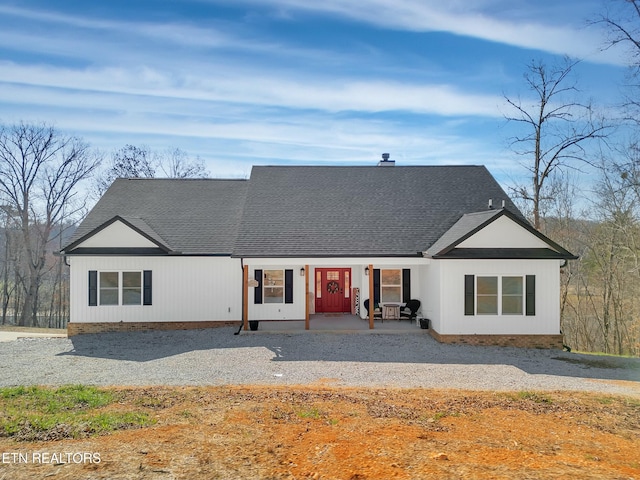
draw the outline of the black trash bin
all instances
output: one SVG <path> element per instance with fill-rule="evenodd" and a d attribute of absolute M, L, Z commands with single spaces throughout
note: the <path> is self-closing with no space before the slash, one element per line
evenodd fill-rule
<path fill-rule="evenodd" d="M 259 322 L 260 321 L 249 321 L 249 327 L 251 331 L 256 331 L 258 330 Z"/>
<path fill-rule="evenodd" d="M 429 319 L 425 318 L 420 318 L 419 321 L 421 330 L 422 329 L 428 329 L 429 327 Z"/>

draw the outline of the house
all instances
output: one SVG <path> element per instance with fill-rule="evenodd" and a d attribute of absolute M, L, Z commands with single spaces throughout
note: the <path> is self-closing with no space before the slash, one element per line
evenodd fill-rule
<path fill-rule="evenodd" d="M 484 166 L 395 166 L 386 159 L 377 166 L 255 166 L 248 180 L 192 179 L 117 179 L 106 192 L 61 251 L 71 266 L 71 318 L 68 335 L 100 331 L 205 327 L 235 324 L 242 320 L 307 320 L 313 313 L 348 312 L 367 318 L 364 301 L 372 296 L 374 303 L 403 303 L 412 298 L 421 300 L 421 315 L 431 320 L 431 334 L 440 341 L 560 347 L 560 269 L 573 255 L 531 227 Z"/>

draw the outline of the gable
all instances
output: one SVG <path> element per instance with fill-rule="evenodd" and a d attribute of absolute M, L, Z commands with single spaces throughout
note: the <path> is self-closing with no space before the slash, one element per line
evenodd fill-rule
<path fill-rule="evenodd" d="M 435 242 L 428 249 L 425 254 L 434 258 L 448 258 L 523 259 L 527 258 L 538 259 L 574 259 L 578 258 L 535 229 L 524 219 L 506 209 L 488 210 L 473 213 L 465 214 Z"/>
<path fill-rule="evenodd" d="M 506 216 L 501 216 L 468 238 L 457 245 L 456 248 L 547 248 L 550 246 L 544 241 Z"/>
<path fill-rule="evenodd" d="M 78 244 L 75 248 L 156 248 L 158 245 L 154 243 L 132 228 L 128 225 L 124 224 L 121 220 L 117 220 Z"/>
<path fill-rule="evenodd" d="M 239 224 L 248 184 L 248 180 L 226 179 L 116 179 L 79 226 L 67 245 L 60 250 L 66 254 L 86 254 L 99 248 L 103 254 L 150 254 L 227 255 L 231 253 Z M 131 248 L 135 251 L 113 252 L 114 248 L 121 250 Z M 129 226 L 131 231 L 127 231 L 123 226 Z M 123 224 L 111 226 L 119 221 Z"/>

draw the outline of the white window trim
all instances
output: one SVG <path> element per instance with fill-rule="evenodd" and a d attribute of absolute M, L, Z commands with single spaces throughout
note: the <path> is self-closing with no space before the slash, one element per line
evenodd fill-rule
<path fill-rule="evenodd" d="M 99 270 L 97 273 L 97 292 L 98 296 L 97 301 L 97 306 L 106 307 L 119 307 L 117 306 L 133 307 L 142 306 L 144 299 L 144 285 L 143 270 Z M 101 301 L 102 294 L 101 275 L 103 273 L 118 273 L 118 281 L 117 292 L 118 300 L 116 304 L 102 304 Z M 136 304 L 123 304 L 124 296 L 124 273 L 139 273 L 140 277 L 140 303 Z M 117 289 L 113 287 L 104 287 L 113 290 Z"/>
<path fill-rule="evenodd" d="M 380 269 L 380 303 L 386 302 L 387 303 L 402 303 L 403 295 L 403 268 L 386 268 L 384 269 Z M 399 271 L 400 275 L 400 284 L 385 284 L 382 280 L 384 271 Z M 399 288 L 400 295 L 399 296 L 399 300 L 382 300 L 383 292 L 383 287 L 390 287 Z"/>
<path fill-rule="evenodd" d="M 482 316 L 512 316 L 516 317 L 525 316 L 526 312 L 526 275 L 518 274 L 502 274 L 498 275 L 494 274 L 475 274 L 475 292 L 474 296 L 475 308 L 475 315 Z M 478 278 L 497 278 L 497 313 L 482 313 L 478 312 L 478 296 L 482 294 L 478 293 Z M 503 284 L 502 279 L 505 277 L 520 278 L 522 287 L 521 300 L 521 313 L 503 313 L 503 299 L 502 286 Z M 508 295 L 512 297 L 516 295 Z"/>
<path fill-rule="evenodd" d="M 262 289 L 263 291 L 262 304 L 285 304 L 285 269 L 272 268 L 270 269 L 263 269 Z M 278 271 L 282 272 L 282 281 L 281 285 L 266 285 L 266 276 L 268 271 Z M 281 297 L 279 301 L 266 301 L 267 298 L 276 298 L 274 297 L 267 297 L 266 292 L 266 288 L 280 288 L 282 292 Z"/>

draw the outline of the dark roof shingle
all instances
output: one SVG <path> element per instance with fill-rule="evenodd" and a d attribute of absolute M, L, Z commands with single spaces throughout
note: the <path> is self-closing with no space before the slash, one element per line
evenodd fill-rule
<path fill-rule="evenodd" d="M 253 168 L 250 180 L 186 179 L 117 179 L 81 224 L 66 248 L 74 249 L 78 242 L 118 216 L 171 253 L 221 255 L 240 257 L 296 257 L 419 256 L 444 235 L 445 242 L 451 240 L 445 233 L 467 213 L 486 211 L 489 198 L 496 204 L 504 200 L 508 210 L 521 214 L 484 166 L 415 166 L 375 167 L 339 166 L 258 166 Z M 489 212 L 478 214 L 478 221 L 493 213 Z M 471 227 L 463 221 L 465 230 Z"/>
<path fill-rule="evenodd" d="M 73 244 L 116 216 L 120 216 L 160 244 L 165 245 L 174 251 L 186 254 L 231 254 L 240 219 L 248 182 L 244 180 L 195 179 L 117 179 L 106 192 L 80 225 L 69 242 L 68 246 Z"/>
<path fill-rule="evenodd" d="M 507 208 L 518 210 L 484 166 L 405 166 L 386 167 L 328 166 L 324 167 L 302 166 L 258 166 L 253 168 L 241 224 L 235 244 L 234 256 L 250 257 L 363 256 L 415 256 L 426 250 L 464 214 L 486 209 L 490 198 L 496 203 L 505 200 Z"/>

